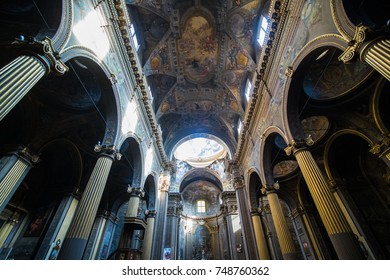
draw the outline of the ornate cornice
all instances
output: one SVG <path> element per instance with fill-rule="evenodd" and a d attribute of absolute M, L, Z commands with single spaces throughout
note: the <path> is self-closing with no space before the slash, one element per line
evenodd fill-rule
<path fill-rule="evenodd" d="M 262 60 L 259 64 L 259 69 L 257 73 L 250 101 L 246 110 L 246 117 L 242 125 L 242 129 L 238 143 L 237 149 L 233 159 L 233 163 L 237 163 L 242 153 L 244 146 L 245 145 L 249 127 L 253 117 L 258 103 L 262 96 L 262 92 L 259 90 L 261 82 L 265 83 L 264 82 L 264 76 L 271 56 L 271 52 L 275 41 L 277 36 L 277 32 L 281 21 L 285 21 L 282 17 L 282 5 L 288 5 L 277 0 L 274 4 L 270 21 L 269 28 L 269 32 L 266 38 L 267 40 L 266 46 L 262 50 Z"/>
<path fill-rule="evenodd" d="M 140 99 L 143 103 L 146 114 L 152 131 L 156 141 L 155 140 L 161 159 L 164 164 L 168 161 L 163 145 L 161 133 L 156 122 L 152 107 L 150 103 L 144 80 L 144 76 L 142 72 L 142 67 L 138 68 L 136 59 L 136 55 L 131 45 L 131 35 L 129 29 L 130 23 L 129 25 L 125 10 L 126 5 L 120 0 L 115 0 L 115 9 L 118 16 L 118 20 L 117 20 L 121 34 L 130 64 L 133 71 L 133 76 L 135 79 L 137 87 L 139 88 L 142 95 Z"/>

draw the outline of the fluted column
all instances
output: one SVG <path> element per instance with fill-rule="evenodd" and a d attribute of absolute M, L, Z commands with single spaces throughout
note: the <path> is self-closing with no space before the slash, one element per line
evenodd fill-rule
<path fill-rule="evenodd" d="M 276 190 L 279 189 L 279 184 L 272 185 L 274 186 L 267 185 L 262 188 L 262 192 L 266 194 L 270 206 L 272 218 L 274 223 L 276 232 L 280 247 L 283 258 L 287 260 L 292 259 L 298 259 L 296 249 L 283 212 Z"/>
<path fill-rule="evenodd" d="M 152 251 L 152 255 L 154 260 L 161 260 L 163 256 L 163 249 L 165 237 L 166 223 L 166 219 L 168 203 L 168 194 L 170 185 L 171 177 L 171 169 L 167 168 L 162 173 L 159 178 L 158 204 L 156 227 L 156 232 L 160 233 L 154 235 L 154 239 Z"/>
<path fill-rule="evenodd" d="M 145 232 L 143 247 L 142 261 L 143 260 L 150 260 L 151 258 L 151 254 L 154 231 L 154 227 L 156 214 L 156 210 L 147 210 L 147 215 L 146 213 L 147 221 L 147 226 Z"/>
<path fill-rule="evenodd" d="M 251 209 L 251 214 L 252 220 L 255 236 L 256 241 L 256 245 L 259 257 L 262 260 L 269 260 L 270 258 L 268 247 L 264 233 L 264 231 L 259 211 L 257 208 L 253 208 L 255 209 Z"/>
<path fill-rule="evenodd" d="M 116 150 L 114 146 L 96 146 L 95 151 L 100 153 L 100 155 L 88 182 L 81 199 L 78 207 L 67 234 L 58 259 L 70 259 L 79 260 L 82 258 L 92 227 L 107 180 L 114 159 L 120 159 L 120 155 Z"/>
<path fill-rule="evenodd" d="M 368 27 L 364 26 L 360 24 L 356 28 L 355 34 L 353 39 L 349 42 L 348 46 L 339 59 L 345 63 L 350 62 L 354 57 L 356 53 L 360 53 L 360 60 L 367 63 L 371 66 L 387 79 L 390 81 L 390 38 L 389 33 L 384 32 L 384 30 L 377 31 L 375 32 Z"/>
<path fill-rule="evenodd" d="M 4 243 L 11 232 L 15 226 L 16 225 L 19 223 L 20 215 L 18 212 L 15 212 L 7 221 L 1 228 L 0 235 L 0 248 L 8 247 Z"/>
<path fill-rule="evenodd" d="M 34 155 L 30 152 L 28 148 L 21 148 L 14 153 L 4 156 L 0 161 L 0 213 L 2 212 L 13 195 L 33 165 L 39 161 L 38 156 Z"/>
<path fill-rule="evenodd" d="M 322 173 L 310 152 L 305 147 L 299 147 L 295 142 L 286 149 L 287 154 L 293 152 L 312 197 L 329 236 L 337 254 L 340 259 L 363 259 L 364 255 L 359 246 L 358 242 L 353 233 L 351 228 L 342 212 L 342 211 L 330 189 Z"/>
<path fill-rule="evenodd" d="M 23 54 L 7 65 L 0 69 L 0 121 L 4 118 L 7 113 L 16 105 L 37 82 L 45 75 L 50 73 L 54 73 L 57 75 L 62 75 L 69 69 L 60 59 L 53 47 L 50 39 L 46 37 L 41 42 L 34 39 L 24 40 L 16 40 L 13 44 L 13 46 L 22 50 Z"/>
<path fill-rule="evenodd" d="M 246 259 L 254 260 L 259 259 L 256 245 L 256 241 L 252 223 L 252 220 L 250 216 L 250 209 L 249 209 L 246 197 L 245 184 L 242 176 L 235 174 L 234 179 L 233 185 L 236 191 L 237 200 L 238 204 L 238 208 L 241 220 L 244 238 L 243 237 L 245 251 L 246 255 Z"/>

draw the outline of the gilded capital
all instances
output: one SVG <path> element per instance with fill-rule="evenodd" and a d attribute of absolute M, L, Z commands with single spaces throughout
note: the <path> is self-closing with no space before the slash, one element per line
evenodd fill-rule
<path fill-rule="evenodd" d="M 355 33 L 353 38 L 348 44 L 348 46 L 343 53 L 339 56 L 339 60 L 345 63 L 347 63 L 351 61 L 355 56 L 359 49 L 366 39 L 369 28 L 361 24 L 359 24 L 356 28 Z"/>
<path fill-rule="evenodd" d="M 267 185 L 269 184 L 264 185 L 261 189 L 262 194 L 266 194 L 276 192 L 278 189 L 279 191 L 280 186 L 278 182 L 276 182 L 272 185 Z"/>
<path fill-rule="evenodd" d="M 292 139 L 290 144 L 284 149 L 286 154 L 287 155 L 289 156 L 294 154 L 298 151 L 304 149 L 306 149 L 308 144 L 307 144 L 305 140 L 298 140 Z"/>

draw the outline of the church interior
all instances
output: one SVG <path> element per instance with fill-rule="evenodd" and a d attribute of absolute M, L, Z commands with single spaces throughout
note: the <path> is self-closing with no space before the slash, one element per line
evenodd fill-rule
<path fill-rule="evenodd" d="M 390 82 L 390 1 L 375 0 L 5 0 L 0 6 L 0 260 L 383 260 L 390 259 L 390 110 Z"/>

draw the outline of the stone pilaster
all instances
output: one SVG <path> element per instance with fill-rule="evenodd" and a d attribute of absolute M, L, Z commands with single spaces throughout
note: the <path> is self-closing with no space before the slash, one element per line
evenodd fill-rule
<path fill-rule="evenodd" d="M 0 70 L 0 121 L 4 118 L 7 113 L 18 103 L 39 80 L 45 75 L 52 73 L 60 75 L 64 74 L 69 68 L 61 61 L 57 52 L 55 51 L 49 38 L 44 38 L 41 42 L 34 39 L 19 40 L 13 41 L 13 46 L 22 50 L 23 54 L 7 65 Z"/>
<path fill-rule="evenodd" d="M 33 165 L 39 161 L 39 157 L 31 153 L 28 148 L 24 147 L 19 149 L 14 153 L 4 156 L 0 161 L 0 213 L 2 212 L 13 195 Z"/>
<path fill-rule="evenodd" d="M 318 211 L 337 254 L 340 259 L 363 259 L 364 255 L 342 211 L 330 189 L 322 173 L 310 152 L 304 147 L 299 147 L 295 142 L 287 148 L 287 153 L 292 152 L 296 159 Z"/>
<path fill-rule="evenodd" d="M 283 212 L 278 196 L 276 192 L 279 188 L 279 184 L 277 183 L 273 185 L 267 185 L 262 188 L 262 192 L 267 195 L 267 199 L 268 199 L 272 217 L 274 223 L 277 236 L 282 254 L 284 259 L 288 260 L 289 259 L 297 259 L 297 254 L 296 249 Z"/>
<path fill-rule="evenodd" d="M 82 258 L 97 212 L 98 208 L 107 180 L 112 164 L 115 159 L 120 159 L 121 155 L 116 150 L 114 146 L 99 146 L 95 146 L 95 151 L 100 153 L 99 157 L 92 173 L 83 194 L 78 207 L 67 234 L 61 251 L 60 252 L 59 259 L 71 259 L 78 260 Z"/>
<path fill-rule="evenodd" d="M 129 187 L 128 189 L 128 193 L 130 193 L 130 198 L 127 211 L 126 213 L 126 217 L 137 217 L 138 215 L 138 210 L 140 202 L 140 200 L 145 194 L 143 190 L 139 187 Z"/>

